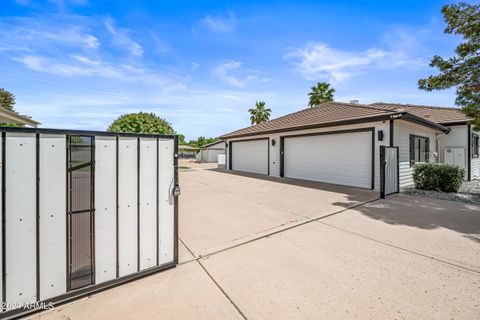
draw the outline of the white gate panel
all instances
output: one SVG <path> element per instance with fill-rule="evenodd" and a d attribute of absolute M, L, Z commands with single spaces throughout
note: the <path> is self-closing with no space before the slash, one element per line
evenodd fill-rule
<path fill-rule="evenodd" d="M 372 132 L 343 133 L 284 138 L 284 176 L 292 178 L 365 188 L 371 188 L 372 182 Z"/>
<path fill-rule="evenodd" d="M 6 295 L 5 300 L 11 303 L 23 304 L 35 301 L 36 297 L 36 139 L 35 134 L 15 133 L 6 133 L 6 158 L 5 162 L 6 170 L 5 182 L 7 187 L 5 191 L 6 229 Z"/>
<path fill-rule="evenodd" d="M 140 143 L 140 270 L 146 269 L 156 265 L 157 249 L 157 197 L 157 139 L 140 138 Z"/>
<path fill-rule="evenodd" d="M 232 150 L 232 170 L 256 173 L 261 174 L 268 174 L 268 164 L 269 152 L 268 139 L 260 139 L 262 140 L 242 141 L 237 141 L 231 142 L 230 147 Z"/>
<path fill-rule="evenodd" d="M 61 240 L 66 238 L 66 201 L 61 201 L 66 198 L 66 135 L 61 135 L 41 134 L 39 141 L 39 214 L 40 218 L 39 233 L 40 241 L 39 245 L 40 267 L 40 300 L 52 298 L 60 295 L 66 292 L 66 242 Z"/>
<path fill-rule="evenodd" d="M 174 185 L 174 167 L 173 163 L 174 157 L 174 140 L 160 140 L 159 141 L 159 189 L 158 193 L 159 201 L 159 237 L 160 241 L 159 248 L 159 264 L 168 263 L 174 261 L 174 197 L 172 196 L 172 192 Z"/>
<path fill-rule="evenodd" d="M 118 143 L 119 143 L 118 166 L 118 186 L 119 190 L 118 201 L 118 220 L 119 227 L 118 231 L 119 261 L 119 275 L 124 276 L 133 273 L 137 271 L 137 255 L 138 235 L 137 224 L 138 220 L 137 193 L 138 192 L 137 185 L 137 138 L 124 137 L 120 137 Z"/>
<path fill-rule="evenodd" d="M 116 199 L 116 186 L 117 182 L 116 173 L 116 137 L 96 137 L 95 148 L 95 204 L 96 208 L 95 217 L 95 277 L 96 283 L 101 283 L 116 278 Z"/>

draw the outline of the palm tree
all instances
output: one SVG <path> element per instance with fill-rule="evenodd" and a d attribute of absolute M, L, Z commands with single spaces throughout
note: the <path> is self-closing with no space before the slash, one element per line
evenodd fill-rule
<path fill-rule="evenodd" d="M 271 109 L 265 107 L 265 102 L 263 101 L 256 101 L 256 107 L 254 108 L 249 109 L 248 111 L 251 115 L 250 119 L 252 125 L 262 123 L 268 121 L 270 117 Z"/>
<path fill-rule="evenodd" d="M 317 83 L 317 85 L 312 87 L 311 88 L 312 91 L 308 94 L 309 98 L 309 107 L 314 107 L 324 102 L 331 101 L 333 101 L 334 97 L 333 95 L 335 91 L 332 87 L 331 89 L 328 83 L 323 82 L 321 83 Z"/>

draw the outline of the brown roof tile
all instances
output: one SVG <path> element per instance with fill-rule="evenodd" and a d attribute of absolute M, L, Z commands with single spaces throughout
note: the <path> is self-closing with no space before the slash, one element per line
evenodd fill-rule
<path fill-rule="evenodd" d="M 439 124 L 447 125 L 451 123 L 466 121 L 470 120 L 459 108 L 443 107 L 434 106 L 414 105 L 409 104 L 387 103 L 380 102 L 378 103 L 369 104 L 368 106 L 380 109 L 382 110 L 395 111 L 403 110 L 409 113 L 414 115 Z"/>
<path fill-rule="evenodd" d="M 392 114 L 407 113 L 424 119 L 428 122 L 439 124 L 446 124 L 454 122 L 465 121 L 469 120 L 460 110 L 453 108 L 446 108 L 386 103 L 376 103 L 367 105 L 336 102 L 326 102 L 317 107 L 304 109 L 263 123 L 244 128 L 221 136 L 224 139 L 229 138 L 295 130 L 325 126 L 340 125 L 344 122 L 352 121 L 373 120 L 380 117 L 387 117 Z"/>

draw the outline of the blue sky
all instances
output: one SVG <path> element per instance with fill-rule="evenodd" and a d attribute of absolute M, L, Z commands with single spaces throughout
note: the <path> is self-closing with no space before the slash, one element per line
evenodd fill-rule
<path fill-rule="evenodd" d="M 190 139 L 200 136 L 216 136 L 249 125 L 248 109 L 258 100 L 264 100 L 273 111 L 273 118 L 307 107 L 309 87 L 319 81 L 327 81 L 336 89 L 335 100 L 347 102 L 356 99 L 363 103 L 382 101 L 453 106 L 455 97 L 454 90 L 427 92 L 417 90 L 417 80 L 436 72 L 427 66 L 434 53 L 449 57 L 460 39 L 443 33 L 444 25 L 440 10 L 445 1 L 254 1 L 184 1 L 2 0 L 0 15 L 0 86 L 14 93 L 17 99 L 16 110 L 41 122 L 43 127 L 104 130 L 120 114 L 139 111 L 154 112 L 172 123 L 175 130 Z"/>

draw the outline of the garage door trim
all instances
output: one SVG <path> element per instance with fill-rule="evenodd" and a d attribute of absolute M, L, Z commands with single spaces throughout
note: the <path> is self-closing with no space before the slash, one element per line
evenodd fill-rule
<path fill-rule="evenodd" d="M 267 154 L 268 158 L 267 162 L 268 166 L 267 175 L 270 175 L 270 141 L 269 137 L 264 137 L 266 138 L 257 138 L 238 140 L 230 141 L 228 145 L 226 146 L 229 148 L 228 152 L 229 170 L 232 170 L 232 165 L 233 161 L 232 156 L 233 143 L 238 142 L 247 142 L 252 141 L 267 140 Z"/>
<path fill-rule="evenodd" d="M 305 137 L 309 136 L 330 135 L 350 133 L 367 132 L 371 132 L 372 136 L 371 157 L 371 189 L 374 189 L 375 185 L 375 127 L 367 127 L 365 128 L 351 129 L 347 130 L 343 130 L 320 132 L 310 133 L 304 134 L 288 135 L 280 137 L 280 176 L 284 178 L 284 142 L 285 138 Z"/>

